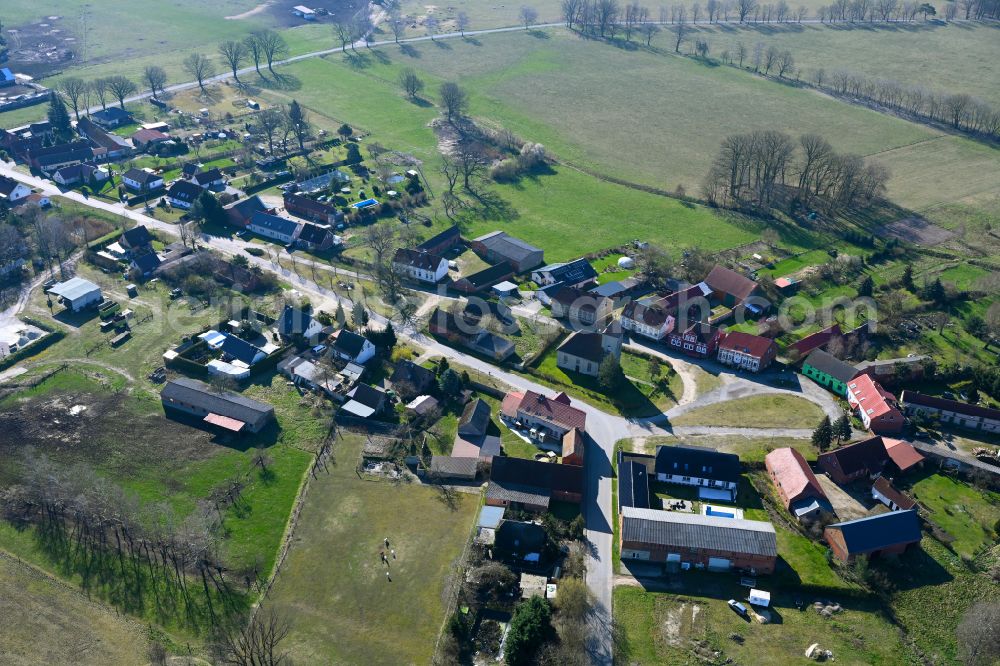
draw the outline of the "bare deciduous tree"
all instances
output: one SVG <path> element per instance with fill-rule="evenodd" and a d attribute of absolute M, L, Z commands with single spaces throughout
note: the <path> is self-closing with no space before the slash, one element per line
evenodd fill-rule
<path fill-rule="evenodd" d="M 79 104 L 81 99 L 84 95 L 87 88 L 87 83 L 78 77 L 68 77 L 60 82 L 58 86 L 59 92 L 68 100 L 76 118 L 79 119 L 80 115 L 80 108 Z"/>
<path fill-rule="evenodd" d="M 150 90 L 153 97 L 156 98 L 158 93 L 162 93 L 167 81 L 167 75 L 165 70 L 159 66 L 152 65 L 145 67 L 143 75 L 143 81 Z"/>
<path fill-rule="evenodd" d="M 291 627 L 288 621 L 269 607 L 258 611 L 245 626 L 226 626 L 216 636 L 213 647 L 217 659 L 232 666 L 280 666 L 290 663 L 286 652 L 281 650 L 280 645 L 290 632 Z"/>
<path fill-rule="evenodd" d="M 121 75 L 115 75 L 107 78 L 108 91 L 118 100 L 121 109 L 124 110 L 125 99 L 130 96 L 136 93 L 137 89 L 135 83 L 126 77 Z"/>
<path fill-rule="evenodd" d="M 529 29 L 533 24 L 537 22 L 538 14 L 537 10 L 530 6 L 522 6 L 519 11 L 519 17 L 520 21 L 524 26 L 525 30 Z"/>
<path fill-rule="evenodd" d="M 214 75 L 214 66 L 210 60 L 204 55 L 199 53 L 192 53 L 184 59 L 183 64 L 186 71 L 196 79 L 202 94 L 206 93 L 205 86 L 205 80 Z"/>
<path fill-rule="evenodd" d="M 241 85 L 238 76 L 238 71 L 242 63 L 247 58 L 247 48 L 244 42 L 238 41 L 231 40 L 223 42 L 219 46 L 219 53 L 230 67 L 234 80 L 237 85 Z"/>
<path fill-rule="evenodd" d="M 424 83 L 412 69 L 406 68 L 400 72 L 399 79 L 400 86 L 401 86 L 409 99 L 415 100 L 424 87 Z"/>

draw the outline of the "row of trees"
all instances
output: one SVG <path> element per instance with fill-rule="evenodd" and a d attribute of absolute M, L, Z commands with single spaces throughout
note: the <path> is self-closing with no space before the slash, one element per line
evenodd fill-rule
<path fill-rule="evenodd" d="M 56 465 L 43 454 L 28 449 L 24 458 L 24 474 L 20 483 L 4 493 L 4 518 L 16 524 L 31 524 L 47 535 L 46 542 L 56 557 L 77 564 L 86 586 L 90 576 L 115 579 L 124 598 L 135 604 L 154 597 L 159 606 L 178 605 L 190 619 L 201 617 L 206 611 L 211 625 L 221 624 L 241 606 L 240 596 L 226 578 L 226 568 L 218 556 L 222 513 L 226 507 L 241 503 L 248 480 L 243 476 L 235 478 L 219 487 L 212 501 L 204 503 L 183 520 L 177 518 L 168 504 L 142 506 L 138 499 L 81 464 L 66 468 Z M 246 589 L 255 584 L 262 570 L 242 571 Z M 202 595 L 191 589 L 191 576 L 201 583 Z"/>
<path fill-rule="evenodd" d="M 878 162 L 867 162 L 859 155 L 836 153 L 824 138 L 812 134 L 801 136 L 798 142 L 782 131 L 765 130 L 730 136 L 725 139 L 703 185 L 704 196 L 715 204 L 735 207 L 754 206 L 771 207 L 779 194 L 789 189 L 805 205 L 823 204 L 830 212 L 866 206 L 883 194 L 889 177 L 889 170 Z"/>
<path fill-rule="evenodd" d="M 67 77 L 58 84 L 57 90 L 71 106 L 77 118 L 96 101 L 104 109 L 115 100 L 123 110 L 126 99 L 138 93 L 139 88 L 135 81 L 123 75 L 114 75 L 86 81 L 78 77 Z M 240 41 L 225 41 L 218 46 L 219 54 L 230 69 L 237 85 L 241 85 L 238 72 L 244 64 L 252 62 L 258 74 L 262 75 L 261 66 L 265 64 L 273 76 L 273 63 L 288 55 L 288 46 L 281 34 L 271 30 L 255 31 Z M 201 53 L 191 53 L 182 62 L 185 71 L 196 81 L 203 93 L 206 83 L 216 74 L 215 61 Z M 168 78 L 165 69 L 156 65 L 150 65 L 144 69 L 141 82 L 155 99 L 165 91 Z"/>
<path fill-rule="evenodd" d="M 890 0 L 835 0 L 832 4 L 817 8 L 817 17 L 822 22 L 850 22 L 854 23 L 865 22 L 913 22 L 919 13 L 926 20 L 928 16 L 936 16 L 936 7 L 931 4 L 912 1 Z M 957 16 L 957 7 L 953 1 L 946 4 L 946 16 L 950 20 Z"/>
<path fill-rule="evenodd" d="M 974 134 L 984 135 L 992 139 L 1000 139 L 1000 110 L 979 99 L 964 93 L 949 93 L 931 90 L 921 85 L 906 85 L 890 79 L 874 78 L 844 70 L 835 70 L 828 75 L 822 68 L 815 73 L 815 82 L 817 86 L 841 95 L 856 98 L 886 108 L 895 112 L 950 125 L 956 129 Z"/>

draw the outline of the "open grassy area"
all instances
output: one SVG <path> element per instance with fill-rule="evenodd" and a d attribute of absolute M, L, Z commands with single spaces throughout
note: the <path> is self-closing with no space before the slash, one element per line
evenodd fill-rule
<path fill-rule="evenodd" d="M 726 606 L 727 598 L 745 599 L 746 589 L 739 586 L 735 576 L 684 575 L 673 587 L 681 590 L 675 593 L 654 592 L 631 586 L 617 586 L 614 591 L 614 616 L 624 629 L 628 651 L 627 663 L 667 665 L 694 663 L 698 654 L 707 657 L 717 651 L 722 653 L 714 662 L 731 659 L 736 663 L 784 664 L 803 660 L 804 649 L 818 641 L 823 648 L 832 650 L 838 663 L 887 665 L 912 663 L 902 643 L 898 630 L 876 611 L 876 604 L 843 595 L 834 598 L 847 609 L 831 618 L 825 618 L 809 606 L 800 611 L 793 604 L 796 596 L 811 604 L 814 599 L 806 590 L 772 591 L 772 612 L 779 620 L 769 625 L 750 624 Z M 740 640 L 732 640 L 732 634 L 739 634 Z"/>
<path fill-rule="evenodd" d="M 724 452 L 737 454 L 743 462 L 762 462 L 767 453 L 774 449 L 785 447 L 795 448 L 808 460 L 816 460 L 817 452 L 810 440 L 782 437 L 756 437 L 734 436 L 725 437 L 711 436 L 694 436 L 685 438 L 686 444 L 708 448 Z M 676 443 L 676 439 L 671 437 L 652 437 L 647 439 L 647 447 L 651 448 L 661 444 L 671 444 Z"/>
<path fill-rule="evenodd" d="M 908 483 L 908 490 L 917 501 L 930 512 L 930 519 L 955 539 L 951 545 L 959 555 L 974 556 L 981 550 L 994 544 L 997 536 L 993 531 L 1000 517 L 1000 495 L 987 491 L 981 491 L 966 483 L 941 474 L 926 474 L 921 479 Z"/>
<path fill-rule="evenodd" d="M 692 425 L 773 428 L 814 428 L 823 417 L 823 412 L 817 405 L 803 398 L 787 394 L 767 394 L 731 400 L 693 409 L 673 419 L 672 424 L 680 426 L 694 426 Z"/>
<path fill-rule="evenodd" d="M 813 80 L 816 69 L 823 68 L 827 74 L 842 69 L 877 78 L 891 79 L 905 84 L 924 85 L 932 89 L 972 94 L 1000 105 L 1000 73 L 991 65 L 1000 55 L 1000 46 L 994 24 L 948 24 L 933 22 L 911 24 L 783 25 L 766 25 L 717 28 L 699 27 L 699 34 L 710 42 L 712 51 L 717 57 L 725 48 L 735 53 L 737 43 L 742 42 L 749 48 L 759 41 L 792 52 L 803 79 Z M 916 54 L 932 52 L 937 56 L 932 59 L 921 59 Z"/>
<path fill-rule="evenodd" d="M 117 614 L 64 583 L 54 579 L 39 570 L 0 551 L 0 614 L 4 619 L 4 628 L 0 635 L 0 660 L 10 666 L 30 666 L 36 664 L 74 664 L 100 666 L 106 664 L 120 664 L 124 666 L 138 666 L 148 663 L 146 656 L 148 632 L 141 624 Z"/>
<path fill-rule="evenodd" d="M 292 632 L 286 644 L 297 663 L 429 663 L 444 618 L 447 578 L 469 535 L 478 503 L 477 496 L 459 493 L 454 507 L 447 506 L 433 488 L 360 479 L 354 472 L 363 439 L 348 435 L 335 446 L 336 465 L 313 481 L 296 530 L 296 540 L 270 594 L 270 603 L 292 621 Z M 390 562 L 391 583 L 385 577 L 386 567 L 378 560 L 383 537 L 388 537 L 399 558 Z"/>

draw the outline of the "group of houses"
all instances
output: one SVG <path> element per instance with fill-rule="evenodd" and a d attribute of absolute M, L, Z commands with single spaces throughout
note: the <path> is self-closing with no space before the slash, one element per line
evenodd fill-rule
<path fill-rule="evenodd" d="M 169 128 L 164 122 L 143 125 L 128 137 L 114 131 L 135 121 L 130 113 L 118 107 L 110 107 L 80 117 L 74 124 L 76 137 L 59 140 L 50 122 L 42 121 L 4 131 L 0 135 L 0 145 L 17 160 L 42 173 L 63 187 L 88 186 L 101 186 L 111 176 L 106 163 L 128 158 L 138 153 L 152 151 L 163 144 L 174 141 L 167 132 Z M 135 188 L 134 193 L 153 192 L 155 187 Z"/>
<path fill-rule="evenodd" d="M 692 446 L 663 444 L 654 455 L 618 452 L 618 514 L 620 522 L 619 545 L 623 561 L 656 563 L 683 570 L 739 571 L 754 574 L 773 573 L 777 560 L 776 533 L 771 523 L 745 519 L 742 510 L 731 505 L 737 502 L 742 466 L 737 455 Z M 919 466 L 924 458 L 907 443 L 875 437 L 821 455 L 816 467 L 838 484 L 867 483 L 872 499 L 885 507 L 861 518 L 837 522 L 835 512 L 819 478 L 802 455 L 795 448 L 779 448 L 766 455 L 765 466 L 780 501 L 792 516 L 805 523 L 820 521 L 824 525 L 823 538 L 836 558 L 848 562 L 856 558 L 900 553 L 921 539 L 920 521 L 915 508 L 916 502 L 894 487 L 891 480 Z M 653 483 L 683 486 L 695 489 L 701 512 L 695 512 L 693 501 L 660 499 L 654 493 Z"/>
<path fill-rule="evenodd" d="M 325 252 L 343 245 L 343 239 L 335 233 L 336 215 L 312 215 L 299 206 L 292 206 L 290 202 L 295 200 L 286 195 L 284 212 L 306 218 L 298 219 L 284 215 L 279 210 L 267 205 L 257 194 L 229 204 L 224 207 L 227 222 L 235 228 L 247 231 L 289 247 L 296 247 L 315 252 Z M 299 199 L 312 200 L 295 196 Z"/>

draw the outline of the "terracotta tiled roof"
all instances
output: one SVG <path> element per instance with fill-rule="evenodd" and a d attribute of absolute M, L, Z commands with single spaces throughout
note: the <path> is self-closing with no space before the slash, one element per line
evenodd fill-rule
<path fill-rule="evenodd" d="M 725 293 L 733 296 L 737 301 L 741 301 L 749 297 L 757 287 L 757 283 L 736 272 L 717 264 L 711 271 L 704 281 L 713 291 Z"/>
<path fill-rule="evenodd" d="M 877 382 L 868 375 L 863 374 L 851 381 L 848 385 L 849 394 L 848 398 L 852 408 L 862 407 L 869 417 L 873 419 L 886 414 L 895 409 L 897 401 L 893 395 L 887 391 Z"/>
<path fill-rule="evenodd" d="M 518 412 L 522 412 L 556 424 L 568 429 L 577 428 L 584 430 L 586 422 L 586 413 L 570 405 L 568 398 L 561 399 L 562 393 L 551 399 L 532 391 L 528 391 L 523 394 L 510 393 L 505 396 L 502 406 L 503 414 L 512 418 L 516 417 Z"/>
<path fill-rule="evenodd" d="M 924 460 L 924 456 L 911 445 L 903 440 L 888 438 L 882 438 L 888 456 L 901 471 L 905 471 L 918 464 Z"/>
<path fill-rule="evenodd" d="M 807 497 L 826 497 L 815 475 L 799 451 L 789 447 L 772 450 L 765 458 L 766 466 L 779 484 L 789 504 L 797 500 Z"/>

